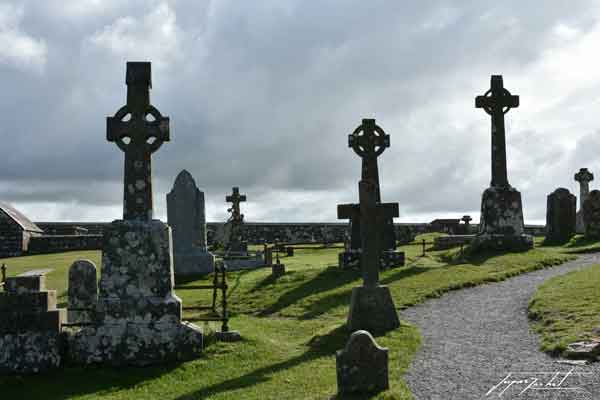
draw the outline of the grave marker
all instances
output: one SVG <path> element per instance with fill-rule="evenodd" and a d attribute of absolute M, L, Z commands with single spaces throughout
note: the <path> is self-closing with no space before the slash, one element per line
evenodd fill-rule
<path fill-rule="evenodd" d="M 577 213 L 576 220 L 576 227 L 577 233 L 584 233 L 585 231 L 584 221 L 583 214 L 583 206 L 589 194 L 589 182 L 594 181 L 594 175 L 586 168 L 581 168 L 578 173 L 574 174 L 574 180 L 578 182 L 580 186 L 580 208 Z"/>
<path fill-rule="evenodd" d="M 559 188 L 547 196 L 546 233 L 546 237 L 545 241 L 549 243 L 565 243 L 575 234 L 576 222 L 576 197 L 564 188 Z"/>

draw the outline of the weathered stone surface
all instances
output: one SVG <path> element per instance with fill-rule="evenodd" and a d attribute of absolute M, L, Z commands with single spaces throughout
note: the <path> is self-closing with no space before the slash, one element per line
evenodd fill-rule
<path fill-rule="evenodd" d="M 479 229 L 479 233 L 473 241 L 473 246 L 478 249 L 483 250 L 526 250 L 533 247 L 533 238 L 525 234 L 524 227 L 521 198 L 521 194 L 514 187 L 490 187 L 484 191 L 482 198 L 481 219 Z"/>
<path fill-rule="evenodd" d="M 244 220 L 244 216 L 241 212 L 239 203 L 247 201 L 246 195 L 240 195 L 238 187 L 233 187 L 231 195 L 226 196 L 226 201 L 232 203 L 232 205 L 228 210 L 231 214 L 225 226 L 224 245 L 226 251 L 235 252 L 247 252 L 247 242 L 244 238 L 243 226 Z"/>
<path fill-rule="evenodd" d="M 589 194 L 583 206 L 583 211 L 585 231 L 585 237 L 591 239 L 596 239 L 600 238 L 600 191 L 596 190 L 592 190 Z"/>
<path fill-rule="evenodd" d="M 65 310 L 56 310 L 56 292 L 52 290 L 45 291 L 45 274 L 50 270 L 35 270 L 15 277 L 7 278 L 6 283 L 10 291 L 0 293 L 0 374 L 10 374 L 14 373 L 23 374 L 36 373 L 60 366 L 61 362 L 61 344 L 60 330 L 65 318 Z"/>
<path fill-rule="evenodd" d="M 187 171 L 183 169 L 176 178 L 172 191 L 167 194 L 167 209 L 168 223 L 172 230 L 173 248 L 173 256 L 175 275 L 183 275 L 206 274 L 214 271 L 214 256 L 207 251 L 207 242 L 204 194 L 198 189 L 192 175 Z"/>
<path fill-rule="evenodd" d="M 391 250 L 384 250 L 380 256 L 380 268 L 383 270 L 405 265 L 405 254 L 403 251 Z M 338 266 L 343 269 L 360 268 L 361 249 L 353 250 L 352 249 L 338 254 Z"/>
<path fill-rule="evenodd" d="M 585 233 L 585 228 L 583 214 L 583 206 L 589 194 L 589 182 L 594 181 L 594 175 L 586 168 L 581 168 L 578 173 L 574 174 L 574 180 L 580 183 L 580 208 L 577 213 L 576 220 L 576 232 L 580 234 Z"/>
<path fill-rule="evenodd" d="M 507 170 L 504 116 L 510 109 L 519 106 L 519 96 L 513 95 L 503 86 L 503 78 L 499 75 L 491 75 L 491 87 L 484 95 L 475 97 L 475 108 L 482 108 L 491 118 L 491 141 L 492 175 L 490 187 L 483 192 L 479 232 L 472 244 L 475 250 L 525 250 L 533 247 L 533 238 L 524 234 L 524 227 L 521 194 L 509 184 Z"/>
<path fill-rule="evenodd" d="M 352 334 L 344 349 L 336 352 L 336 365 L 338 394 L 367 393 L 375 393 L 389 389 L 388 366 L 389 361 L 388 354 L 388 349 L 380 347 L 375 341 L 369 332 L 360 329 Z"/>
<path fill-rule="evenodd" d="M 114 221 L 104 234 L 103 264 L 96 318 L 96 326 L 86 327 L 71 334 L 69 338 L 70 357 L 76 362 L 85 364 L 100 363 L 115 365 L 145 365 L 172 360 L 181 360 L 195 357 L 202 352 L 203 336 L 200 328 L 181 321 L 181 301 L 173 292 L 173 271 L 170 248 L 170 227 L 157 220 L 147 222 L 137 221 Z"/>
<path fill-rule="evenodd" d="M 377 286 L 371 287 L 363 286 L 353 288 L 352 291 L 350 310 L 347 320 L 347 326 L 350 331 L 360 330 L 361 329 L 376 333 L 381 333 L 398 328 L 400 325 L 398 314 L 389 290 L 388 286 Z"/>
<path fill-rule="evenodd" d="M 94 318 L 94 313 L 97 306 L 98 298 L 97 275 L 97 269 L 93 262 L 86 260 L 77 260 L 71 266 L 69 270 L 68 303 L 68 321 L 71 323 L 84 323 L 91 322 Z"/>
<path fill-rule="evenodd" d="M 600 340 L 589 340 L 585 341 L 581 341 L 572 343 L 568 345 L 566 349 L 563 353 L 564 356 L 571 359 L 584 359 L 595 360 L 600 357 Z"/>
<path fill-rule="evenodd" d="M 547 243 L 562 243 L 566 242 L 575 234 L 576 224 L 576 196 L 572 195 L 566 188 L 559 188 L 547 196 L 546 230 L 547 228 L 546 239 Z"/>

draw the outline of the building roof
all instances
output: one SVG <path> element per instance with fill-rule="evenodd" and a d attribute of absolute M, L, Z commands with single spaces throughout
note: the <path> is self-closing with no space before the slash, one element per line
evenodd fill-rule
<path fill-rule="evenodd" d="M 31 221 L 24 215 L 20 212 L 8 204 L 0 201 L 0 210 L 7 214 L 11 218 L 16 222 L 26 231 L 43 233 L 43 230 Z"/>

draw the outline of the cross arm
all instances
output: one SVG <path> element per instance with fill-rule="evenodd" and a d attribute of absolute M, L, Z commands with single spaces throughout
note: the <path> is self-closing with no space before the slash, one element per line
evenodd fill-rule
<path fill-rule="evenodd" d="M 378 213 L 385 218 L 394 218 L 399 216 L 399 210 L 398 203 L 382 203 L 378 205 Z"/>
<path fill-rule="evenodd" d="M 360 208 L 358 204 L 341 204 L 337 205 L 337 218 L 340 219 L 350 219 L 360 214 Z"/>

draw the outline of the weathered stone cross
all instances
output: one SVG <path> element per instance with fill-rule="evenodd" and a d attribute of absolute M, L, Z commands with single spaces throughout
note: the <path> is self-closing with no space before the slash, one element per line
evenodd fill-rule
<path fill-rule="evenodd" d="M 378 186 L 374 181 L 364 180 L 359 181 L 359 203 L 358 212 L 360 217 L 362 250 L 361 255 L 361 264 L 363 277 L 364 287 L 373 287 L 378 286 L 379 282 L 380 257 L 382 248 L 381 243 L 383 239 L 383 232 L 382 225 L 388 219 L 399 216 L 399 212 L 398 203 L 381 203 L 377 200 Z"/>
<path fill-rule="evenodd" d="M 240 211 L 240 203 L 246 201 L 246 195 L 240 195 L 238 187 L 233 187 L 231 195 L 226 196 L 226 202 L 232 202 L 232 207 L 227 211 L 231 211 L 232 213 L 231 219 L 235 221 L 239 221 L 243 220 L 243 216 Z"/>
<path fill-rule="evenodd" d="M 581 168 L 579 172 L 574 175 L 574 180 L 580 183 L 580 209 L 583 209 L 583 205 L 589 194 L 589 182 L 594 181 L 594 175 L 586 168 Z"/>
<path fill-rule="evenodd" d="M 491 154 L 492 160 L 492 176 L 491 187 L 510 187 L 507 176 L 506 146 L 505 133 L 504 116 L 511 108 L 515 108 L 519 106 L 519 96 L 513 95 L 503 87 L 503 79 L 501 75 L 492 75 L 491 80 L 491 88 L 483 95 L 476 97 L 475 102 L 476 108 L 483 108 L 485 112 L 491 116 L 492 146 L 492 150 Z"/>
<path fill-rule="evenodd" d="M 152 184 L 151 155 L 166 141 L 170 141 L 169 124 L 169 117 L 163 117 L 159 111 L 150 104 L 151 72 L 151 64 L 147 62 L 128 62 L 126 75 L 127 93 L 127 104 L 119 109 L 113 117 L 107 117 L 107 140 L 115 143 L 125 154 L 124 185 L 124 204 L 123 219 L 128 220 L 134 220 L 147 221 L 152 219 L 153 215 Z"/>

